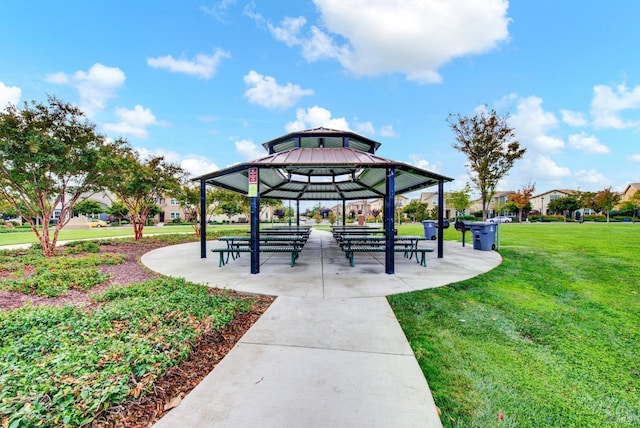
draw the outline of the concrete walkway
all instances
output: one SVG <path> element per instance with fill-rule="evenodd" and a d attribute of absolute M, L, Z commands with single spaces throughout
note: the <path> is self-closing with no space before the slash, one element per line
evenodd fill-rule
<path fill-rule="evenodd" d="M 154 427 L 278 427 L 441 427 L 432 395 L 410 347 L 386 299 L 387 295 L 440 286 L 472 277 L 492 269 L 502 261 L 495 251 L 477 251 L 457 243 L 445 242 L 444 259 L 437 259 L 434 252 L 428 255 L 427 268 L 396 253 L 394 275 L 384 274 L 384 253 L 357 254 L 355 267 L 351 267 L 329 232 L 313 231 L 295 266 L 289 267 L 289 254 L 261 253 L 260 274 L 251 275 L 247 253 L 219 269 L 217 255 L 210 254 L 207 259 L 199 259 L 199 243 L 177 245 L 152 251 L 142 256 L 142 262 L 154 271 L 215 287 L 278 296 L 274 303 L 221 362 L 180 404 L 157 423 Z M 436 247 L 434 241 L 423 245 Z M 210 242 L 211 247 L 222 243 Z"/>

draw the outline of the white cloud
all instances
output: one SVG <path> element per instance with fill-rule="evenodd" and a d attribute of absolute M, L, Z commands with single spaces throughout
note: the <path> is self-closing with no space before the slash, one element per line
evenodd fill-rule
<path fill-rule="evenodd" d="M 553 113 L 545 112 L 542 107 L 542 98 L 531 96 L 520 100 L 517 102 L 517 112 L 509 118 L 509 123 L 515 128 L 516 134 L 516 138 L 527 147 L 537 152 L 545 153 L 554 152 L 564 147 L 564 140 L 546 134 L 548 131 L 558 126 L 558 121 Z"/>
<path fill-rule="evenodd" d="M 377 130 L 371 121 L 357 122 L 355 126 L 355 132 L 366 135 L 373 136 L 377 134 L 381 136 L 388 137 L 392 137 L 396 135 L 391 125 L 386 125 Z"/>
<path fill-rule="evenodd" d="M 180 166 L 189 173 L 190 176 L 193 177 L 202 175 L 218 170 L 219 168 L 214 162 L 204 157 L 200 156 L 191 155 L 186 157 L 180 161 Z"/>
<path fill-rule="evenodd" d="M 300 31 L 306 23 L 306 19 L 303 17 L 286 17 L 281 21 L 280 26 L 275 26 L 269 23 L 268 28 L 276 40 L 284 42 L 288 47 L 294 46 L 301 43 L 299 36 Z"/>
<path fill-rule="evenodd" d="M 389 137 L 393 137 L 396 135 L 392 125 L 385 125 L 380 129 L 379 134 L 382 136 Z"/>
<path fill-rule="evenodd" d="M 628 159 L 635 162 L 640 162 L 640 153 L 638 154 L 634 154 L 629 156 Z"/>
<path fill-rule="evenodd" d="M 373 125 L 370 121 L 365 121 L 367 122 L 361 122 L 356 124 L 356 131 L 360 133 L 372 135 L 376 134 L 375 133 L 375 129 Z"/>
<path fill-rule="evenodd" d="M 594 97 L 591 104 L 591 114 L 593 119 L 593 123 L 595 127 L 622 129 L 640 126 L 640 120 L 626 120 L 621 116 L 624 111 L 629 110 L 637 110 L 640 106 L 640 86 L 637 86 L 630 91 L 625 84 L 621 84 L 614 88 L 606 85 L 598 85 L 594 86 Z"/>
<path fill-rule="evenodd" d="M 570 135 L 568 141 L 570 146 L 579 150 L 584 151 L 588 153 L 605 154 L 609 153 L 610 151 L 608 147 L 600 143 L 597 137 L 588 134 L 584 133 Z"/>
<path fill-rule="evenodd" d="M 227 12 L 229 7 L 236 3 L 236 0 L 221 0 L 221 1 L 214 3 L 211 7 L 203 6 L 201 8 L 202 11 L 211 16 L 220 22 L 226 22 Z"/>
<path fill-rule="evenodd" d="M 331 118 L 332 115 L 330 111 L 324 108 L 317 106 L 305 109 L 297 109 L 296 114 L 296 120 L 285 125 L 285 131 L 290 132 L 299 131 L 307 129 L 311 129 L 321 127 L 332 129 L 349 131 L 350 129 L 347 121 L 343 118 Z"/>
<path fill-rule="evenodd" d="M 509 3 L 505 0 L 487 0 L 482 2 L 471 0 L 450 0 L 446 2 L 435 0 L 423 0 L 419 2 L 412 0 L 355 0 L 349 1 L 313 0 L 321 15 L 321 24 L 311 27 L 308 33 L 303 34 L 304 18 L 287 18 L 278 26 L 269 25 L 272 35 L 290 46 L 301 46 L 304 58 L 309 62 L 324 59 L 337 59 L 343 67 L 356 75 L 367 75 L 372 76 L 389 73 L 404 73 L 407 79 L 423 83 L 439 82 L 441 78 L 437 70 L 452 59 L 469 55 L 485 53 L 508 39 L 508 26 L 510 19 L 506 16 Z M 261 17 L 255 13 L 251 16 L 260 22 Z"/>
<path fill-rule="evenodd" d="M 535 181 L 556 181 L 571 176 L 571 172 L 569 168 L 560 166 L 548 156 L 540 154 L 534 155 L 527 155 L 520 161 L 519 168 L 522 176 L 527 177 L 536 177 Z"/>
<path fill-rule="evenodd" d="M 218 67 L 222 59 L 226 58 L 230 58 L 230 53 L 221 49 L 216 49 L 213 55 L 197 54 L 193 60 L 177 59 L 170 55 L 147 59 L 147 64 L 153 68 L 165 69 L 174 73 L 182 73 L 190 75 L 194 75 L 205 79 L 209 79 L 215 75 Z"/>
<path fill-rule="evenodd" d="M 163 156 L 166 161 L 171 163 L 178 164 L 192 177 L 202 175 L 219 169 L 219 167 L 212 161 L 202 156 L 196 155 L 184 155 L 173 151 L 160 148 L 152 150 L 146 148 L 138 147 L 134 149 L 138 152 L 141 159 L 147 159 L 153 156 Z"/>
<path fill-rule="evenodd" d="M 117 108 L 115 113 L 119 119 L 119 121 L 115 123 L 108 123 L 104 124 L 104 131 L 116 133 L 122 135 L 128 135 L 140 138 L 145 138 L 148 136 L 147 127 L 153 125 L 161 125 L 153 114 L 150 109 L 142 107 L 141 105 L 136 105 L 133 109 Z"/>
<path fill-rule="evenodd" d="M 593 169 L 589 170 L 581 170 L 575 173 L 575 178 L 577 182 L 588 187 L 596 188 L 599 187 L 605 187 L 609 182 L 605 176 L 597 171 Z"/>
<path fill-rule="evenodd" d="M 239 140 L 234 143 L 236 148 L 236 152 L 240 155 L 247 160 L 252 160 L 263 157 L 267 155 L 263 147 L 256 145 L 252 140 L 248 140 Z"/>
<path fill-rule="evenodd" d="M 20 87 L 11 86 L 7 86 L 2 82 L 0 82 L 0 110 L 2 110 L 10 104 L 17 105 L 20 100 L 22 94 Z"/>
<path fill-rule="evenodd" d="M 289 107 L 295 105 L 302 96 L 313 95 L 315 91 L 308 89 L 302 89 L 299 85 L 295 85 L 288 83 L 284 86 L 278 85 L 274 77 L 270 76 L 264 76 L 252 70 L 248 74 L 244 76 L 244 82 L 249 87 L 244 94 L 252 104 L 268 108 L 284 109 Z"/>
<path fill-rule="evenodd" d="M 87 72 L 80 70 L 72 75 L 68 75 L 64 72 L 60 72 L 48 75 L 46 79 L 48 82 L 56 84 L 66 84 L 74 86 L 78 91 L 80 96 L 79 107 L 90 118 L 105 108 L 107 100 L 115 96 L 115 92 L 118 87 L 122 86 L 125 80 L 125 73 L 117 67 L 111 67 L 96 63 Z"/>
<path fill-rule="evenodd" d="M 563 122 L 571 126 L 585 126 L 589 123 L 582 112 L 576 112 L 564 109 L 562 109 L 561 112 Z"/>
<path fill-rule="evenodd" d="M 419 154 L 409 154 L 409 160 L 410 158 L 409 164 L 413 165 L 417 167 L 428 171 L 437 172 L 439 171 L 442 165 L 438 162 L 434 163 L 426 159 L 424 159 L 423 155 Z"/>

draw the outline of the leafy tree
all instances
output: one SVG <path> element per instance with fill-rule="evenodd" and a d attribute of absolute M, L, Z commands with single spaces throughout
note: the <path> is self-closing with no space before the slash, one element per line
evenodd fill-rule
<path fill-rule="evenodd" d="M 471 205 L 471 196 L 472 190 L 468 182 L 465 187 L 458 191 L 450 191 L 445 194 L 445 202 L 453 206 L 456 211 L 455 215 L 456 221 L 459 214 L 464 213 L 467 208 Z"/>
<path fill-rule="evenodd" d="M 144 227 L 150 217 L 160 210 L 155 202 L 166 196 L 177 196 L 182 181 L 185 175 L 184 171 L 180 166 L 165 162 L 164 156 L 153 156 L 143 161 L 136 151 L 127 146 L 111 159 L 111 178 L 107 186 L 127 208 L 134 231 L 134 240 L 142 239 Z"/>
<path fill-rule="evenodd" d="M 376 209 L 372 209 L 371 212 L 371 214 L 376 222 L 378 221 L 378 217 L 380 216 L 380 210 Z"/>
<path fill-rule="evenodd" d="M 524 213 L 526 209 L 531 210 L 530 201 L 532 195 L 535 190 L 535 183 L 530 182 L 525 185 L 519 190 L 513 193 L 508 196 L 509 200 L 513 203 L 517 210 L 519 218 L 519 222 L 522 222 L 523 213 Z"/>
<path fill-rule="evenodd" d="M 6 218 L 14 218 L 19 216 L 18 212 L 9 201 L 5 200 L 0 193 L 0 220 Z"/>
<path fill-rule="evenodd" d="M 270 212 L 270 217 L 273 222 L 274 213 L 274 210 L 282 207 L 282 201 L 280 200 L 268 198 L 261 198 L 260 201 L 261 211 L 263 212 L 267 211 Z"/>
<path fill-rule="evenodd" d="M 610 187 L 597 193 L 594 199 L 595 205 L 601 210 L 606 212 L 607 216 L 607 222 L 609 222 L 609 215 L 614 206 L 620 202 L 620 195 L 617 194 L 611 191 L 611 187 Z"/>
<path fill-rule="evenodd" d="M 183 184 L 178 193 L 177 198 L 185 214 L 185 220 L 191 223 L 196 236 L 201 237 L 201 222 L 202 214 L 200 200 L 200 187 L 192 184 Z M 214 212 L 213 201 L 214 203 L 214 192 L 210 189 L 206 189 L 205 194 L 205 202 L 206 210 L 204 214 L 206 218 Z"/>
<path fill-rule="evenodd" d="M 551 213 L 560 214 L 572 213 L 580 208 L 578 200 L 575 196 L 567 196 L 565 197 L 557 198 L 550 202 L 549 203 L 547 208 Z"/>
<path fill-rule="evenodd" d="M 320 213 L 320 210 L 317 210 L 313 216 L 313 218 L 316 224 L 320 224 L 322 220 L 322 217 Z"/>
<path fill-rule="evenodd" d="M 429 216 L 429 209 L 428 204 L 422 203 L 416 200 L 412 200 L 402 209 L 402 213 L 407 215 L 412 221 L 421 221 L 425 219 Z"/>
<path fill-rule="evenodd" d="M 53 256 L 60 230 L 68 223 L 72 211 L 82 195 L 99 190 L 106 176 L 112 173 L 104 164 L 118 148 L 121 143 L 109 142 L 95 131 L 95 125 L 84 118 L 84 114 L 76 107 L 49 96 L 46 104 L 33 101 L 29 104 L 25 102 L 21 110 L 12 104 L 0 113 L 0 195 L 14 207 L 20 216 L 26 219 L 41 244 L 43 255 L 47 257 Z M 60 218 L 51 232 L 50 221 L 57 210 Z M 42 228 L 38 227 L 41 221 Z"/>
<path fill-rule="evenodd" d="M 579 209 L 589 209 L 597 211 L 598 209 L 595 203 L 595 199 L 596 193 L 594 192 L 581 192 L 579 191 L 574 195 L 578 201 Z"/>
<path fill-rule="evenodd" d="M 448 122 L 456 137 L 457 142 L 452 146 L 467 156 L 469 172 L 472 181 L 481 193 L 483 221 L 487 219 L 488 203 L 495 193 L 496 187 L 500 179 L 504 177 L 512 167 L 515 161 L 525 155 L 526 149 L 520 147 L 519 142 L 515 140 L 515 130 L 507 124 L 507 117 L 498 116 L 494 109 L 489 112 L 484 110 L 472 117 L 464 117 L 459 114 L 448 116 Z"/>
<path fill-rule="evenodd" d="M 248 203 L 248 198 L 243 195 L 224 189 L 218 188 L 213 191 L 212 196 L 214 207 L 214 213 L 225 215 L 230 219 L 234 215 L 244 213 L 248 219 L 250 212 L 248 212 L 246 206 Z"/>
<path fill-rule="evenodd" d="M 117 219 L 119 223 L 128 216 L 128 210 L 124 204 L 120 201 L 113 201 L 110 206 L 107 207 L 107 213 Z"/>
<path fill-rule="evenodd" d="M 335 213 L 331 210 L 328 214 L 328 219 L 330 223 L 331 227 L 332 226 L 334 225 L 336 221 L 336 217 Z"/>
<path fill-rule="evenodd" d="M 120 201 L 114 201 L 107 209 L 107 214 L 111 215 L 117 219 L 120 225 L 123 218 L 127 217 L 128 213 L 128 210 L 124 204 Z"/>
<path fill-rule="evenodd" d="M 74 212 L 81 214 L 90 215 L 99 214 L 105 211 L 104 207 L 98 202 L 90 199 L 86 199 L 77 203 L 74 208 Z"/>

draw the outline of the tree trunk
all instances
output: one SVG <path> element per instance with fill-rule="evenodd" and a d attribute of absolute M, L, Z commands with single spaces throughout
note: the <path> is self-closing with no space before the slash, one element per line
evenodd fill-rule
<path fill-rule="evenodd" d="M 134 240 L 138 241 L 142 239 L 143 235 L 144 222 L 133 221 L 134 236 Z"/>
<path fill-rule="evenodd" d="M 198 222 L 194 223 L 192 223 L 192 226 L 194 230 L 195 234 L 198 238 L 201 237 L 201 232 L 200 223 Z"/>

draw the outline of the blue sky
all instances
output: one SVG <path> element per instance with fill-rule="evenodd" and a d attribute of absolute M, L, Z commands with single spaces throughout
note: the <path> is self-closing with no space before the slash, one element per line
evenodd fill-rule
<path fill-rule="evenodd" d="M 566 188 L 595 191 L 610 187 L 621 192 L 629 182 L 640 182 L 640 59 L 638 55 L 640 3 L 636 0 L 598 1 L 408 0 L 210 1 L 92 1 L 83 2 L 15 1 L 0 4 L 0 106 L 32 100 L 45 101 L 48 93 L 80 106 L 105 135 L 124 138 L 144 153 L 162 154 L 197 175 L 265 155 L 261 143 L 295 130 L 319 127 L 351 130 L 383 143 L 377 154 L 456 178 L 445 190 L 461 189 L 468 180 L 464 156 L 451 147 L 455 138 L 446 121 L 448 114 L 474 115 L 483 104 L 508 116 L 526 153 L 500 185 L 498 190 L 516 190 L 533 181 L 537 192 Z"/>

